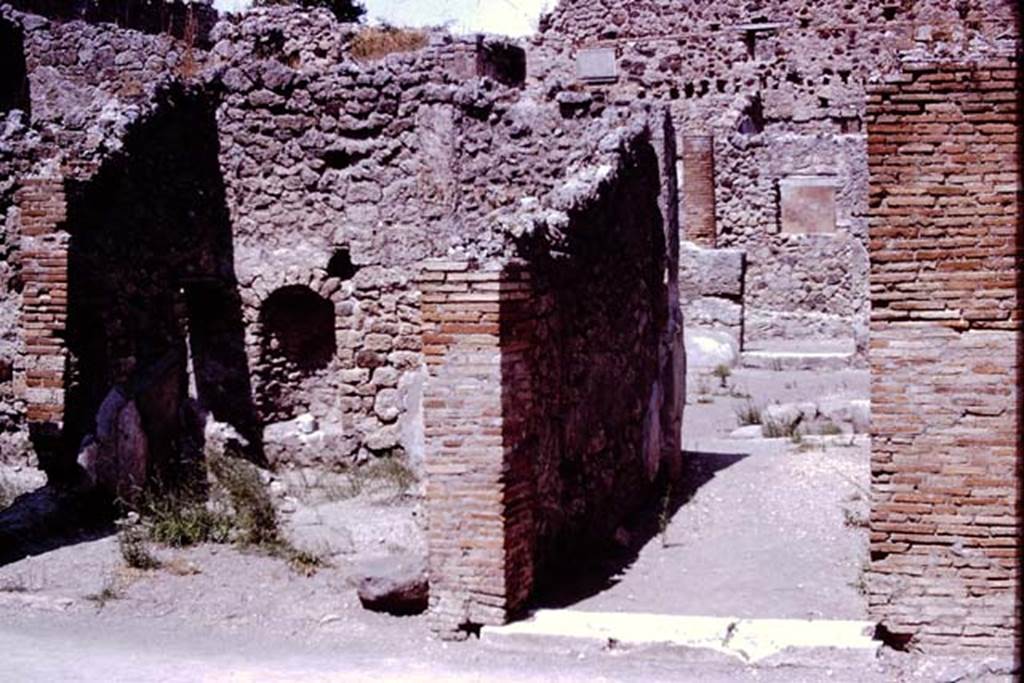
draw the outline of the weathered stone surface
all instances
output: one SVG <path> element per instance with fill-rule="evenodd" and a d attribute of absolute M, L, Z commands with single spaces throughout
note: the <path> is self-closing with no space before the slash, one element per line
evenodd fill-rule
<path fill-rule="evenodd" d="M 363 606 L 368 609 L 396 615 L 407 615 L 418 614 L 427 608 L 429 592 L 426 563 L 422 557 L 405 554 L 378 558 L 363 562 L 355 572 L 358 596 Z"/>
<path fill-rule="evenodd" d="M 826 177 L 802 176 L 792 176 L 780 180 L 781 232 L 791 234 L 831 234 L 835 232 L 836 217 L 835 194 L 837 179 Z"/>
<path fill-rule="evenodd" d="M 738 300 L 743 293 L 744 271 L 744 252 L 739 249 L 712 249 L 700 247 L 690 242 L 682 242 L 680 248 L 681 295 L 684 303 L 702 297 L 726 297 Z"/>
<path fill-rule="evenodd" d="M 85 473 L 90 483 L 111 497 L 130 502 L 136 500 L 146 486 L 149 462 L 149 445 L 139 412 L 134 401 L 128 399 L 120 388 L 114 388 L 108 394 L 101 405 L 96 418 L 96 434 L 87 438 L 79 453 L 78 463 Z"/>
<path fill-rule="evenodd" d="M 691 328 L 687 328 L 685 334 L 685 343 L 687 363 L 688 368 L 699 369 L 715 368 L 720 365 L 733 366 L 737 363 L 739 355 L 737 341 L 728 333 L 717 331 Z"/>
<path fill-rule="evenodd" d="M 705 328 L 729 328 L 738 331 L 743 321 L 743 305 L 730 299 L 715 297 L 700 297 L 684 305 L 683 310 L 687 325 Z"/>

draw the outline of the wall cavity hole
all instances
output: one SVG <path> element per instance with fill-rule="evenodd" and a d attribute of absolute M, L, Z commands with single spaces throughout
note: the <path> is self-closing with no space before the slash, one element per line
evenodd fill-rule
<path fill-rule="evenodd" d="M 27 71 L 22 32 L 20 27 L 0 19 L 0 113 L 14 109 L 18 109 L 28 112 L 29 108 L 29 97 Z"/>
<path fill-rule="evenodd" d="M 349 280 L 354 277 L 358 271 L 358 267 L 353 264 L 350 252 L 348 248 L 343 248 L 336 251 L 328 262 L 327 269 L 327 273 L 330 277 L 342 280 Z"/>
<path fill-rule="evenodd" d="M 267 298 L 262 307 L 260 317 L 264 335 L 263 343 L 265 355 L 279 359 L 305 373 L 321 369 L 328 365 L 336 352 L 336 342 L 334 326 L 335 313 L 333 303 L 320 296 L 307 287 L 296 285 L 278 289 Z"/>

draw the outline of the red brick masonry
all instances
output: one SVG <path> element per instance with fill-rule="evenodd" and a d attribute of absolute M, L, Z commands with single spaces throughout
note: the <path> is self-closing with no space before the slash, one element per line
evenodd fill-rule
<path fill-rule="evenodd" d="M 683 231 L 686 239 L 702 246 L 711 248 L 715 247 L 717 237 L 715 193 L 715 176 L 713 140 L 712 136 L 683 135 L 682 142 L 683 182 Z"/>
<path fill-rule="evenodd" d="M 1016 62 L 1008 59 L 969 64 L 909 63 L 894 81 L 873 88 L 869 95 L 870 236 L 872 325 L 870 353 L 873 409 L 871 559 L 868 587 L 871 611 L 893 633 L 911 637 L 924 649 L 1011 648 L 1017 630 L 1020 547 L 1019 367 L 1019 130 Z"/>
<path fill-rule="evenodd" d="M 49 425 L 57 429 L 63 420 L 65 348 L 62 336 L 67 317 L 67 252 L 68 232 L 57 229 L 66 219 L 66 204 L 62 178 L 29 178 L 24 180 L 16 198 L 20 217 L 21 261 L 23 283 L 22 326 L 24 330 L 25 354 L 18 370 L 18 379 L 27 403 L 27 419 L 34 425 Z"/>
<path fill-rule="evenodd" d="M 478 270 L 463 262 L 435 262 L 427 264 L 421 277 L 424 354 L 429 371 L 424 398 L 429 561 L 432 613 L 437 630 L 446 637 L 476 625 L 503 623 L 525 603 L 533 587 L 533 486 L 527 441 L 532 394 L 526 360 L 531 320 L 529 275 L 507 265 L 503 270 Z"/>

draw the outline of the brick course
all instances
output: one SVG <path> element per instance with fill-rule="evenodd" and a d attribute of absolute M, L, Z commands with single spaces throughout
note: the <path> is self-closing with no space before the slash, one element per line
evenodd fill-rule
<path fill-rule="evenodd" d="M 716 244 L 715 187 L 714 146 L 712 136 L 684 135 L 682 141 L 683 185 L 683 232 L 686 239 L 704 247 L 714 248 Z"/>
<path fill-rule="evenodd" d="M 424 393 L 426 450 L 425 463 L 432 618 L 441 636 L 461 636 L 470 625 L 501 624 L 521 608 L 533 590 L 533 492 L 531 453 L 527 448 L 532 401 L 531 377 L 526 356 L 532 331 L 531 295 L 528 274 L 513 264 L 500 270 L 479 270 L 465 262 L 428 262 L 421 276 L 424 354 L 429 373 Z"/>
<path fill-rule="evenodd" d="M 1019 292 L 1019 137 L 1017 61 L 992 58 L 975 64 L 909 63 L 894 81 L 872 88 L 868 100 L 869 123 L 871 298 L 871 359 L 873 416 L 870 608 L 891 633 L 909 637 L 925 649 L 1011 648 L 1018 629 L 1020 540 L 1018 391 L 1020 334 Z"/>
<path fill-rule="evenodd" d="M 67 234 L 57 230 L 66 218 L 66 204 L 62 179 L 58 177 L 33 177 L 24 180 L 15 198 L 19 208 L 22 276 L 24 282 L 21 324 L 24 336 L 25 355 L 21 356 L 15 370 L 15 384 L 24 390 L 29 425 L 59 430 L 63 417 L 64 402 L 63 379 L 66 353 L 63 338 L 67 313 Z"/>

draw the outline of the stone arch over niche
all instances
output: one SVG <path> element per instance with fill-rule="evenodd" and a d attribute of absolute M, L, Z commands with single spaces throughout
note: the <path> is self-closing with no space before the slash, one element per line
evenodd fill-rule
<path fill-rule="evenodd" d="M 262 388 L 258 398 L 263 418 L 274 420 L 289 419 L 300 405 L 303 380 L 325 369 L 335 357 L 337 346 L 335 331 L 335 308 L 333 302 L 305 285 L 293 284 L 276 289 L 263 301 L 259 313 L 259 372 L 262 376 Z"/>
<path fill-rule="evenodd" d="M 25 57 L 23 32 L 19 26 L 0 17 L 0 113 L 19 109 L 29 113 L 30 104 L 29 91 L 29 84 Z"/>

